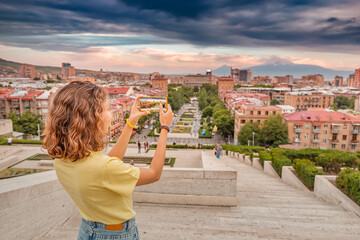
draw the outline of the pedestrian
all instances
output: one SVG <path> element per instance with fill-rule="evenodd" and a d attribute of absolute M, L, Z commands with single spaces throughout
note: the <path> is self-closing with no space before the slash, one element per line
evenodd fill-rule
<path fill-rule="evenodd" d="M 160 105 L 160 135 L 157 149 L 149 167 L 140 168 L 125 164 L 122 160 L 125 154 L 132 131 L 141 117 L 151 113 L 149 112 L 141 112 L 138 108 L 139 97 L 135 100 L 128 118 L 119 139 L 107 155 L 103 150 L 107 150 L 107 141 L 105 141 L 111 123 L 112 115 L 109 95 L 104 88 L 86 81 L 73 81 L 58 90 L 54 95 L 45 124 L 45 129 L 42 135 L 45 135 L 43 147 L 52 158 L 57 177 L 62 186 L 76 205 L 82 218 L 77 238 L 78 240 L 131 239 L 139 239 L 139 232 L 136 225 L 135 212 L 133 208 L 132 194 L 135 187 L 152 183 L 160 179 L 166 155 L 166 145 L 169 126 L 173 118 L 173 114 L 168 104 L 166 113 Z"/>
<path fill-rule="evenodd" d="M 222 148 L 220 145 L 220 143 L 217 143 L 217 144 L 214 149 L 215 153 L 215 155 L 219 160 L 222 154 L 223 149 Z"/>
<path fill-rule="evenodd" d="M 7 139 L 7 141 L 8 145 L 12 145 L 12 137 L 10 135 Z"/>
<path fill-rule="evenodd" d="M 138 153 L 141 153 L 141 144 L 139 140 L 138 143 Z"/>
<path fill-rule="evenodd" d="M 264 149 L 266 151 L 270 150 L 269 145 L 266 145 Z"/>
<path fill-rule="evenodd" d="M 147 149 L 146 146 L 146 142 L 144 142 L 144 151 L 148 150 Z"/>
<path fill-rule="evenodd" d="M 130 161 L 130 165 L 134 166 L 134 160 L 132 158 Z"/>

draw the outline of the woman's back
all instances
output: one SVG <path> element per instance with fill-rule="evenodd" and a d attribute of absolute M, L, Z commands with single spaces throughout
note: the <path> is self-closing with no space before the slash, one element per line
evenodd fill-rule
<path fill-rule="evenodd" d="M 132 208 L 132 199 L 131 195 L 139 177 L 140 173 L 139 169 L 124 163 L 116 157 L 111 157 L 105 154 L 101 151 L 93 152 L 86 158 L 73 162 L 56 158 L 54 162 L 55 169 L 59 180 L 78 207 L 81 214 L 85 219 L 92 221 L 102 222 L 106 224 L 114 224 L 125 221 L 134 217 L 135 213 Z"/>

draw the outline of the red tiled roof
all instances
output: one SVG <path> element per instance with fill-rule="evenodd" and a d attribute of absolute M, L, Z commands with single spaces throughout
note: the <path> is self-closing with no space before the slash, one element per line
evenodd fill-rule
<path fill-rule="evenodd" d="M 12 89 L 0 88 L 0 98 L 4 98 L 8 96 L 14 92 L 14 89 Z"/>
<path fill-rule="evenodd" d="M 113 88 L 109 88 L 105 87 L 104 89 L 111 95 L 112 94 L 126 94 L 128 92 L 129 88 L 130 87 L 125 87 Z"/>
<path fill-rule="evenodd" d="M 297 112 L 284 115 L 284 119 L 288 121 L 296 121 L 315 122 L 356 122 L 360 123 L 360 119 L 357 118 L 351 115 L 339 112 L 323 111 L 300 111 L 302 112 Z"/>
<path fill-rule="evenodd" d="M 33 98 L 33 96 L 37 96 L 41 95 L 44 91 L 33 91 L 35 92 L 31 92 L 27 94 L 22 97 L 22 100 L 32 100 Z"/>

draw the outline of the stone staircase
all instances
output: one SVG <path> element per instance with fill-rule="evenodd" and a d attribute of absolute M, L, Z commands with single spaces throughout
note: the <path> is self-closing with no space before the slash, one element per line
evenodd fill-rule
<path fill-rule="evenodd" d="M 209 240 L 213 239 L 260 240 L 289 239 L 333 240 L 337 239 L 360 240 L 360 218 L 354 214 L 318 199 L 310 192 L 304 192 L 288 185 L 279 179 L 269 176 L 263 172 L 227 156 L 223 156 L 220 160 L 228 167 L 237 170 L 237 197 L 238 203 L 237 207 L 215 207 L 155 204 L 134 204 L 134 208 L 137 213 L 136 219 L 140 235 L 140 239 L 149 240 L 169 239 L 173 240 L 182 239 L 203 239 Z M 76 239 L 78 227 L 81 219 L 78 213 L 74 213 L 66 222 L 53 229 L 44 236 L 35 239 Z"/>

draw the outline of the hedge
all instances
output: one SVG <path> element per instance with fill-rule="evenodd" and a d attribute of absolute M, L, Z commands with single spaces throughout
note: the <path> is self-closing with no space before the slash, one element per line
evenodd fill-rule
<path fill-rule="evenodd" d="M 272 156 L 270 151 L 262 151 L 259 153 L 259 157 L 261 165 L 264 166 L 264 161 L 272 161 Z"/>
<path fill-rule="evenodd" d="M 253 153 L 258 153 L 264 150 L 264 147 L 256 146 L 245 146 L 227 145 L 222 145 L 223 149 L 227 151 L 237 152 L 242 154 L 251 155 Z"/>
<path fill-rule="evenodd" d="M 272 163 L 274 168 L 280 177 L 281 177 L 282 173 L 282 167 L 285 166 L 290 166 L 292 165 L 292 161 L 286 156 L 282 153 L 284 152 L 283 149 L 276 148 L 271 150 L 272 158 Z"/>
<path fill-rule="evenodd" d="M 293 166 L 295 170 L 298 175 L 302 180 L 307 187 L 312 189 L 314 188 L 315 176 L 318 175 L 322 175 L 323 173 L 323 171 L 317 168 L 313 162 L 307 159 L 295 159 Z"/>
<path fill-rule="evenodd" d="M 346 193 L 358 204 L 360 205 L 360 171 L 358 170 L 352 170 L 348 168 L 346 169 L 341 171 L 338 176 L 336 180 L 336 184 L 339 188 L 344 189 L 345 189 Z"/>

